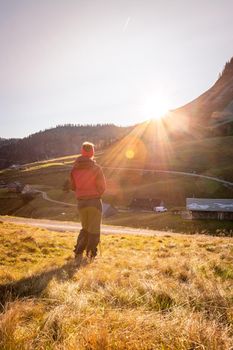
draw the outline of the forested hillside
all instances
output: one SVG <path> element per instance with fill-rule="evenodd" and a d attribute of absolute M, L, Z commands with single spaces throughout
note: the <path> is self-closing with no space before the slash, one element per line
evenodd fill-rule
<path fill-rule="evenodd" d="M 92 142 L 96 145 L 96 149 L 100 149 L 105 147 L 127 134 L 132 129 L 129 127 L 120 127 L 112 124 L 94 125 L 86 125 L 84 126 L 67 124 L 69 125 L 57 126 L 57 127 L 36 133 L 22 139 L 5 140 L 1 139 L 0 144 L 0 168 L 6 167 L 14 163 L 25 163 L 52 158 L 55 157 L 79 153 L 82 142 L 87 140 Z"/>

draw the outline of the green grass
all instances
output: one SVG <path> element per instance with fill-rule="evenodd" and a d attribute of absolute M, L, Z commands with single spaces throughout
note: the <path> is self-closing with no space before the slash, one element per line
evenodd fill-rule
<path fill-rule="evenodd" d="M 57 233 L 27 226 L 1 223 L 0 274 L 0 294 L 1 300 L 0 327 L 0 348 L 4 350 L 17 349 L 23 350 L 62 349 L 73 350 L 77 349 L 100 350 L 141 350 L 148 349 L 185 350 L 195 349 L 214 350 L 226 350 L 233 346 L 233 275 L 232 264 L 233 248 L 232 239 L 200 236 L 150 237 L 112 235 L 102 236 L 101 255 L 91 264 L 83 263 L 79 269 L 75 267 L 72 261 L 72 251 L 76 238 L 74 233 Z"/>
<path fill-rule="evenodd" d="M 233 198 L 233 189 L 211 180 L 177 175 L 155 173 L 155 174 L 130 171 L 113 171 L 105 169 L 107 181 L 107 190 L 104 196 L 103 200 L 118 206 L 127 207 L 133 198 L 138 197 L 160 198 L 169 209 L 175 207 L 185 208 L 185 201 L 186 197 L 214 198 Z M 18 180 L 25 184 L 32 185 L 41 190 L 45 190 L 52 199 L 73 204 L 77 203 L 72 192 L 67 193 L 62 191 L 64 182 L 69 178 L 70 168 L 66 168 L 75 160 L 76 155 L 40 162 L 32 163 L 27 166 L 27 170 L 11 171 L 7 170 L 0 173 L 0 179 L 8 182 Z M 207 164 L 212 156 L 211 169 L 201 171 L 205 174 L 215 175 L 229 179 L 233 169 L 229 160 L 232 150 L 231 145 L 233 137 L 216 138 L 186 142 L 185 147 L 183 143 L 176 143 L 174 152 L 179 155 L 178 163 L 183 165 L 183 171 L 188 160 L 197 167 L 202 163 L 197 161 L 199 156 Z M 104 222 L 121 225 L 146 227 L 161 230 L 169 229 L 178 232 L 207 232 L 213 234 L 220 232 L 225 228 L 229 235 L 232 228 L 232 222 L 206 221 L 198 221 L 188 222 L 167 213 L 160 217 L 153 214 L 123 214 Z M 27 204 L 18 196 L 8 193 L 4 190 L 0 190 L 0 214 L 5 214 L 38 218 L 46 218 L 62 220 L 78 220 L 75 207 L 67 207 L 47 202 L 39 196 Z M 174 166 L 177 159 L 174 155 L 172 159 Z M 216 168 L 217 155 L 219 159 L 219 167 Z M 128 165 L 127 161 L 124 166 Z"/>
<path fill-rule="evenodd" d="M 231 190 L 225 187 L 221 184 L 214 181 L 200 178 L 177 175 L 165 174 L 143 175 L 136 180 L 135 179 L 135 173 L 130 175 L 126 174 L 122 174 L 122 177 L 114 178 L 115 183 L 118 189 L 114 199 L 115 203 L 119 202 L 123 205 L 130 203 L 133 197 L 141 197 L 158 198 L 164 201 L 165 205 L 169 207 L 174 206 L 181 206 L 185 207 L 186 198 L 195 196 L 197 198 L 233 198 L 233 189 Z"/>
<path fill-rule="evenodd" d="M 103 219 L 103 223 L 113 225 L 140 228 L 152 229 L 154 230 L 169 231 L 192 234 L 204 234 L 233 236 L 233 226 L 232 221 L 206 220 L 183 220 L 180 215 L 175 215 L 170 212 L 165 213 L 143 212 L 129 212 L 120 212 L 116 215 L 112 217 Z M 63 206 L 53 203 L 48 202 L 41 198 L 41 196 L 37 196 L 34 200 L 26 204 L 23 203 L 19 200 L 8 200 L 4 199 L 0 204 L 2 205 L 2 211 L 4 215 L 11 215 L 24 217 L 37 218 L 37 219 L 44 218 L 55 220 L 68 221 L 79 221 L 78 212 L 76 207 Z M 5 207 L 3 207 L 4 202 Z"/>
<path fill-rule="evenodd" d="M 199 233 L 217 235 L 226 235 L 233 236 L 233 225 L 232 221 L 206 220 L 186 220 L 181 217 L 181 215 L 175 215 L 170 212 L 157 214 L 153 212 L 120 212 L 115 216 L 109 218 L 103 219 L 103 223 L 112 225 L 152 229 L 156 230 L 169 231 L 194 234 Z M 35 218 L 44 218 L 65 221 L 79 221 L 78 212 L 76 206 L 76 201 L 72 192 L 66 193 L 58 189 L 52 189 L 47 186 L 47 192 L 50 198 L 61 201 L 73 204 L 74 206 L 61 205 L 44 200 L 41 195 L 37 195 L 35 199 L 25 203 L 17 194 L 9 194 L 5 191 L 1 191 L 0 203 L 1 213 L 3 215 L 10 215 Z M 130 203 L 130 195 L 134 192 L 127 191 L 125 194 L 125 201 L 122 199 L 122 203 L 126 204 Z M 150 189 L 149 196 L 151 196 L 154 189 L 147 185 L 141 190 L 145 191 L 143 195 L 147 195 L 146 190 Z M 109 198 L 110 202 L 113 198 Z"/>
<path fill-rule="evenodd" d="M 217 175 L 215 171 L 212 171 L 212 169 L 222 169 L 222 174 L 225 179 L 231 181 L 232 179 L 232 173 L 224 173 L 224 169 L 230 167 L 232 168 L 231 161 L 233 157 L 233 136 L 227 136 L 225 137 L 217 137 L 204 139 L 194 140 L 187 142 L 183 142 L 177 143 L 174 148 L 174 155 L 176 156 L 171 159 L 172 166 L 178 169 L 190 169 L 194 170 L 199 173 L 206 173 L 212 175 Z"/>
<path fill-rule="evenodd" d="M 5 215 L 9 214 L 10 215 L 16 214 L 15 213 L 18 209 L 23 207 L 24 204 L 22 199 L 16 194 L 14 193 L 10 193 L 6 190 L 4 189 L 0 189 L 0 210 L 1 214 Z"/>
<path fill-rule="evenodd" d="M 194 171 L 200 174 L 212 176 L 219 175 L 224 179 L 229 181 L 233 181 L 233 167 L 232 163 L 233 155 L 233 136 L 194 139 L 177 141 L 173 141 L 168 138 L 166 134 L 162 136 L 163 130 L 161 130 L 161 139 L 159 140 L 159 134 L 156 139 L 156 128 L 153 132 L 153 125 L 148 124 L 148 130 L 144 130 L 139 126 L 136 131 L 126 136 L 127 137 L 116 144 L 111 145 L 109 149 L 100 157 L 102 162 L 107 166 L 113 166 L 117 167 L 126 166 L 142 168 L 145 167 L 151 167 L 157 169 L 173 170 L 190 172 Z M 135 158 L 128 160 L 125 155 L 128 148 L 135 152 Z"/>
<path fill-rule="evenodd" d="M 233 225 L 232 221 L 206 220 L 185 220 L 179 215 L 175 215 L 169 212 L 163 213 L 148 213 L 128 212 L 120 213 L 116 216 L 105 220 L 105 223 L 113 225 L 126 226 L 138 228 L 144 228 L 156 230 L 176 232 L 190 234 L 201 234 L 222 235 L 233 236 Z"/>
<path fill-rule="evenodd" d="M 73 155 L 67 156 L 62 157 L 54 158 L 42 161 L 41 161 L 30 163 L 26 165 L 26 169 L 29 171 L 34 169 L 35 165 L 36 164 L 39 169 L 39 167 L 43 168 L 50 165 L 62 165 L 69 164 L 75 161 L 75 159 L 81 154 L 77 154 Z"/>

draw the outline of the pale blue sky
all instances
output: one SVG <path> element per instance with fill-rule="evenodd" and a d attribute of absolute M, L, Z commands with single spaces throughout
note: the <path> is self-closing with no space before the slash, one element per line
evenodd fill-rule
<path fill-rule="evenodd" d="M 174 108 L 184 104 L 195 98 L 211 86 L 217 78 L 225 63 L 233 54 L 233 0 L 83 0 L 0 0 L 0 126 L 0 137 L 22 137 L 34 132 L 60 124 L 69 123 L 101 123 L 112 122 L 122 126 L 149 119 L 153 113 L 153 105 L 159 105 L 162 100 L 166 101 L 167 108 Z M 149 101 L 150 108 L 145 108 Z"/>

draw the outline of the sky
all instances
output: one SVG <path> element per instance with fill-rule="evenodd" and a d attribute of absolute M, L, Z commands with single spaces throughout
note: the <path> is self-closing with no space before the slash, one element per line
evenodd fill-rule
<path fill-rule="evenodd" d="M 233 55 L 233 0 L 227 0 L 4 0 L 0 1 L 0 137 L 6 138 L 27 136 L 32 133 L 62 124 L 72 123 L 79 124 L 113 123 L 119 125 L 131 125 L 150 118 L 155 115 L 188 103 L 209 88 L 217 79 L 225 64 Z"/>

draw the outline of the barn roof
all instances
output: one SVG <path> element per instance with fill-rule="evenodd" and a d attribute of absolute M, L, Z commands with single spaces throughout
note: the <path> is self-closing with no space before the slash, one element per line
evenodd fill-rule
<path fill-rule="evenodd" d="M 233 199 L 216 199 L 196 198 L 186 198 L 186 206 L 187 210 L 195 211 L 199 211 L 228 212 L 233 212 Z"/>

